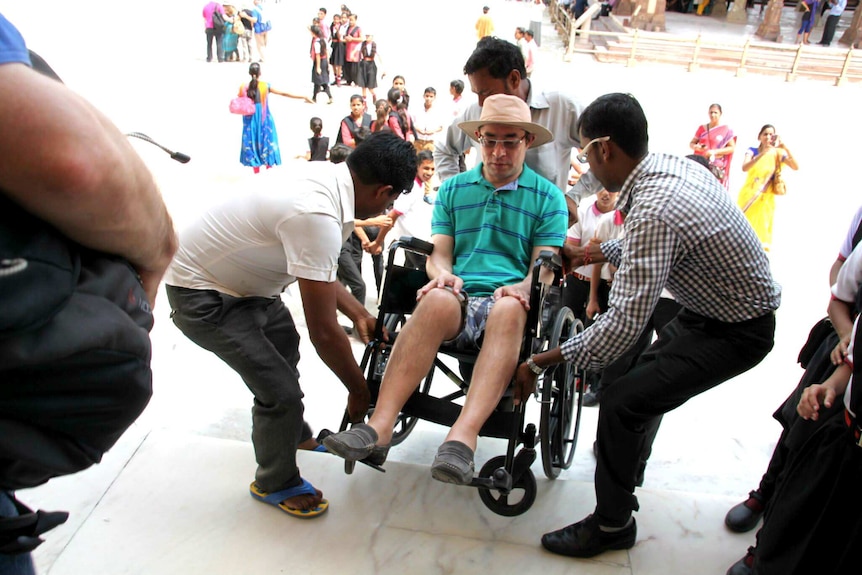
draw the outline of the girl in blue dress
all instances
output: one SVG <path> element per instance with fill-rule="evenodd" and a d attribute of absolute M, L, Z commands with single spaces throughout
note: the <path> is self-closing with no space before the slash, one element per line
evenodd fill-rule
<path fill-rule="evenodd" d="M 313 103 L 310 98 L 276 90 L 267 83 L 259 80 L 261 73 L 260 64 L 256 62 L 249 65 L 250 82 L 241 86 L 239 90 L 239 96 L 245 96 L 251 99 L 255 104 L 255 114 L 243 117 L 242 143 L 240 161 L 243 165 L 252 167 L 255 173 L 259 173 L 260 167 L 264 165 L 268 169 L 275 165 L 281 165 L 281 158 L 276 127 L 268 105 L 269 93 L 292 98 L 301 99 L 309 103 Z"/>

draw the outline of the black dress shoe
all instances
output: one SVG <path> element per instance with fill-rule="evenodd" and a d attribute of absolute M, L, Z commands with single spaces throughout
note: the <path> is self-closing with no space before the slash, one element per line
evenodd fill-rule
<path fill-rule="evenodd" d="M 731 566 L 726 573 L 726 575 L 750 575 L 753 573 L 754 547 L 749 547 L 746 555 Z"/>
<path fill-rule="evenodd" d="M 620 550 L 632 548 L 635 544 L 637 531 L 635 519 L 633 517 L 629 526 L 617 532 L 607 532 L 601 531 L 597 518 L 591 514 L 581 521 L 568 526 L 562 529 L 543 535 L 542 544 L 546 549 L 554 553 L 573 557 L 586 558 L 595 556 L 608 550 Z"/>
<path fill-rule="evenodd" d="M 737 505 L 730 509 L 726 516 L 725 521 L 726 526 L 732 531 L 740 533 L 750 531 L 756 526 L 763 515 L 765 506 L 762 495 L 757 491 L 751 491 L 747 500 Z"/>

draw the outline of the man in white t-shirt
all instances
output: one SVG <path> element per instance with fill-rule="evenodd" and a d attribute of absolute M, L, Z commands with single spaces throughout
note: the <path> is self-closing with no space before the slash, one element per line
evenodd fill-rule
<path fill-rule="evenodd" d="M 348 338 L 336 319 L 336 308 L 350 317 L 362 339 L 370 339 L 376 319 L 335 279 L 341 246 L 354 228 L 354 218 L 366 218 L 380 213 L 403 191 L 409 191 L 417 169 L 413 146 L 389 132 L 368 137 L 342 164 L 313 162 L 255 177 L 255 190 L 210 210 L 181 234 L 179 250 L 164 279 L 175 325 L 192 341 L 216 354 L 240 375 L 254 396 L 252 441 L 258 466 L 250 491 L 253 497 L 294 516 L 314 517 L 326 511 L 328 504 L 321 492 L 301 477 L 296 462 L 297 445 L 310 438 L 310 429 L 303 422 L 303 394 L 298 380 L 299 336 L 290 313 L 279 297 L 288 285 L 298 282 L 310 338 L 320 357 L 349 390 L 348 410 L 351 421 L 361 421 L 369 405 L 369 394 L 362 371 L 356 363 Z"/>
<path fill-rule="evenodd" d="M 436 96 L 436 90 L 432 87 L 427 87 L 424 92 L 423 96 L 424 104 L 413 116 L 413 129 L 415 136 L 414 146 L 417 152 L 425 150 L 433 151 L 434 147 L 434 139 L 444 130 L 444 121 L 449 119 L 444 117 L 439 107 L 435 104 Z"/>

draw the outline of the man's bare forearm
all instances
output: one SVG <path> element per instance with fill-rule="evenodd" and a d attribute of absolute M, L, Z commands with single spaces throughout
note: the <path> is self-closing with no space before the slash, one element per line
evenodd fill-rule
<path fill-rule="evenodd" d="M 177 245 L 173 224 L 152 175 L 124 136 L 104 115 L 64 85 L 44 77 L 24 65 L 0 65 L 0 98 L 4 103 L 0 116 L 0 185 L 8 196 L 30 212 L 48 222 L 74 241 L 90 248 L 126 257 L 139 271 L 150 277 L 160 277 L 170 262 Z"/>

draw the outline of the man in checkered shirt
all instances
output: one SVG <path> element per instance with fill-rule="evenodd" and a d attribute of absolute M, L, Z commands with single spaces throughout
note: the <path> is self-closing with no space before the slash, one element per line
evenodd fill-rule
<path fill-rule="evenodd" d="M 516 399 L 523 399 L 534 387 L 537 373 L 564 360 L 586 369 L 602 369 L 633 344 L 652 313 L 664 287 L 668 289 L 683 308 L 631 370 L 603 394 L 597 432 L 595 485 L 597 502 L 596 511 L 583 520 L 543 536 L 542 544 L 552 552 L 577 557 L 590 557 L 611 549 L 628 549 L 636 542 L 636 524 L 631 512 L 639 509 L 633 489 L 642 483 L 644 467 L 663 415 L 695 396 L 757 365 L 772 348 L 774 339 L 774 312 L 780 304 L 780 287 L 772 279 L 767 257 L 750 225 L 709 170 L 685 158 L 648 152 L 647 120 L 635 97 L 625 94 L 608 94 L 597 99 L 582 113 L 578 127 L 583 148 L 578 160 L 589 162 L 591 171 L 608 190 L 621 192 L 617 206 L 626 215 L 624 238 L 576 250 L 573 265 L 609 261 L 618 267 L 610 293 L 609 308 L 590 328 L 554 349 L 534 355 L 516 369 Z"/>

